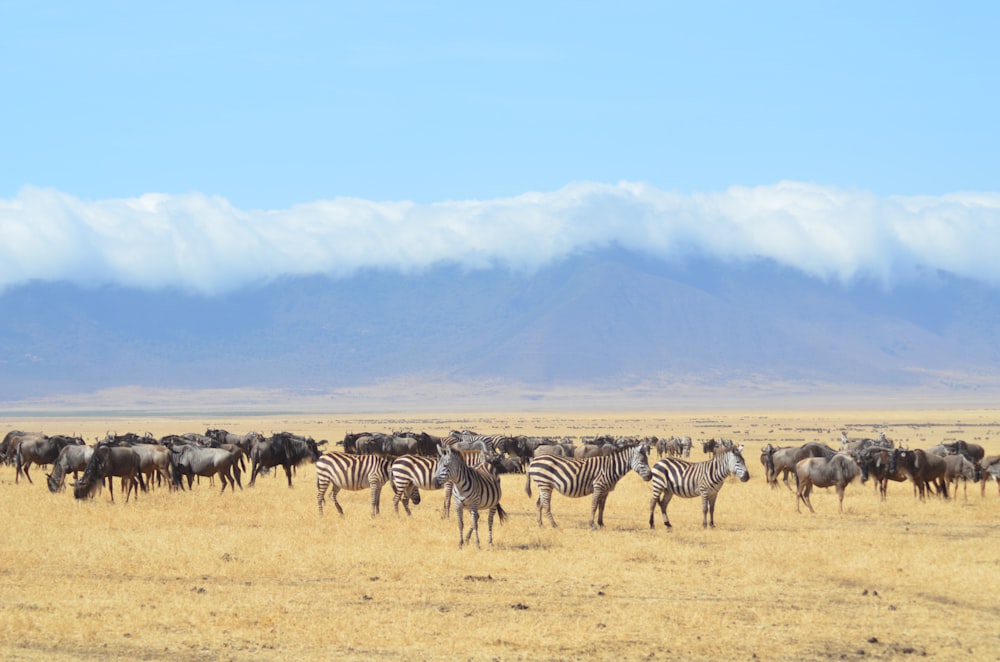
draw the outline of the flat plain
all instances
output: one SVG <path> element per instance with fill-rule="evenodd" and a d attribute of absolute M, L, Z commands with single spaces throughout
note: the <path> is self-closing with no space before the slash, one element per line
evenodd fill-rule
<path fill-rule="evenodd" d="M 956 439 L 982 444 L 989 455 L 1000 452 L 1000 409 L 607 412 L 232 416 L 53 416 L 5 419 L 3 433 L 13 429 L 80 435 L 90 443 L 109 432 L 182 433 L 220 427 L 235 432 L 284 430 L 328 440 L 327 451 L 348 432 L 418 430 L 442 435 L 453 429 L 577 438 L 601 434 L 647 436 L 691 435 L 694 461 L 706 459 L 699 442 L 720 437 L 744 444 L 751 481 L 726 483 L 718 500 L 715 529 L 703 530 L 698 500 L 673 499 L 669 510 L 674 529 L 648 527 L 650 486 L 631 473 L 608 498 L 604 530 L 589 531 L 590 500 L 553 496 L 553 512 L 560 528 L 539 527 L 523 474 L 502 477 L 508 521 L 495 529 L 495 545 L 481 548 L 459 548 L 456 518 L 442 519 L 440 492 L 427 492 L 411 518 L 393 513 L 391 489 L 382 492 L 381 515 L 370 518 L 368 492 L 340 493 L 346 515 L 318 515 L 314 466 L 299 466 L 290 490 L 281 471 L 230 495 L 202 482 L 190 491 L 153 490 L 128 503 L 103 494 L 78 502 L 69 491 L 50 495 L 41 468 L 33 471 L 34 483 L 15 482 L 14 467 L 0 466 L 0 503 L 7 519 L 0 535 L 0 656 L 7 660 L 114 659 L 498 659 L 502 660 L 663 659 L 1000 659 L 1000 498 L 996 484 L 968 486 L 968 498 L 917 500 L 910 484 L 892 484 L 883 503 L 870 483 L 849 485 L 842 516 L 833 490 L 814 493 L 815 514 L 797 513 L 791 491 L 766 485 L 759 459 L 760 447 L 820 441 L 836 447 L 842 430 L 854 438 L 885 433 L 897 443 L 917 449 Z"/>

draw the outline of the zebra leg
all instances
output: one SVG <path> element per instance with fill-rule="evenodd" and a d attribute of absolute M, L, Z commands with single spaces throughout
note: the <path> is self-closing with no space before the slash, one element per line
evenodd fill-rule
<path fill-rule="evenodd" d="M 496 507 L 489 509 L 488 518 L 488 543 L 492 548 L 493 542 L 493 527 L 494 517 L 497 511 Z"/>
<path fill-rule="evenodd" d="M 335 484 L 331 484 L 330 498 L 337 510 L 339 515 L 343 516 L 344 512 L 342 508 L 337 499 L 337 494 L 340 488 Z"/>
<path fill-rule="evenodd" d="M 407 514 L 407 515 L 411 515 L 408 505 L 408 499 L 403 489 L 398 489 L 394 483 L 394 492 L 393 503 L 395 514 L 399 516 L 399 505 L 402 500 Z"/>
<path fill-rule="evenodd" d="M 714 519 L 714 513 L 717 494 L 712 494 L 709 498 L 709 524 L 710 528 L 715 528 Z"/>
<path fill-rule="evenodd" d="M 665 528 L 673 528 L 668 518 L 667 511 L 667 506 L 672 498 L 673 494 L 671 491 L 667 490 L 662 493 L 660 503 L 661 511 Z"/>
<path fill-rule="evenodd" d="M 589 525 L 591 530 L 596 530 L 604 527 L 603 519 L 604 507 L 606 500 L 607 494 L 598 489 L 595 489 L 592 499 L 592 508 L 591 519 Z M 597 524 L 595 527 L 595 512 L 597 516 Z"/>
<path fill-rule="evenodd" d="M 461 502 L 456 501 L 456 507 L 455 507 L 459 533 L 459 548 L 461 549 L 464 545 L 464 533 L 463 510 Z"/>
<path fill-rule="evenodd" d="M 444 486 L 444 497 L 442 519 L 447 519 L 450 517 L 451 503 L 452 499 L 453 483 L 449 481 Z"/>
<path fill-rule="evenodd" d="M 539 497 L 536 503 L 538 511 L 538 518 L 539 526 L 542 526 L 542 516 L 543 510 L 547 515 L 553 529 L 558 527 L 551 512 L 551 505 L 552 491 L 551 487 L 545 488 L 539 487 Z"/>
<path fill-rule="evenodd" d="M 375 518 L 379 514 L 380 508 L 380 495 L 381 485 L 375 479 L 370 483 L 371 491 L 371 518 Z"/>
<path fill-rule="evenodd" d="M 471 519 L 472 521 L 466 540 L 467 544 L 468 543 L 474 532 L 477 549 L 481 549 L 480 540 L 478 529 L 479 514 L 477 506 L 470 506 Z"/>

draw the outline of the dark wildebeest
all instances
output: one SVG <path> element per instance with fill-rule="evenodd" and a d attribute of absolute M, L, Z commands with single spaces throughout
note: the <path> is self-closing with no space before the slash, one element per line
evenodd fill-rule
<path fill-rule="evenodd" d="M 902 470 L 913 483 L 920 499 L 924 500 L 930 487 L 933 486 L 939 496 L 948 497 L 947 485 L 944 480 L 946 465 L 943 457 L 928 453 L 921 449 L 907 449 L 895 448 L 891 456 L 890 465 L 890 471 Z"/>
<path fill-rule="evenodd" d="M 907 474 L 897 466 L 894 470 L 890 471 L 892 451 L 881 447 L 873 446 L 862 451 L 856 458 L 861 470 L 861 481 L 866 482 L 870 476 L 875 480 L 875 484 L 880 496 L 880 501 L 886 501 L 888 481 L 903 482 L 907 480 Z"/>
<path fill-rule="evenodd" d="M 47 476 L 47 481 L 50 492 L 57 493 L 63 486 L 66 474 L 72 472 L 76 481 L 80 472 L 84 471 L 93 453 L 93 448 L 86 445 L 68 445 L 63 447 L 53 466 L 53 472 Z"/>
<path fill-rule="evenodd" d="M 220 494 L 224 493 L 228 483 L 232 493 L 237 485 L 242 490 L 240 469 L 236 463 L 236 456 L 230 451 L 220 448 L 205 448 L 193 445 L 178 445 L 170 450 L 169 455 L 173 484 L 181 488 L 183 475 L 188 477 L 188 489 L 192 488 L 193 476 L 219 476 L 222 484 Z"/>
<path fill-rule="evenodd" d="M 143 486 L 139 455 L 131 447 L 118 447 L 100 443 L 95 448 L 80 480 L 74 483 L 74 498 L 81 499 L 92 496 L 94 492 L 102 483 L 103 479 L 107 479 L 112 503 L 114 502 L 113 491 L 113 477 L 120 477 L 122 482 L 122 490 L 126 492 L 126 504 L 133 492 L 138 496 L 139 488 Z"/>
<path fill-rule="evenodd" d="M 244 454 L 249 456 L 253 443 L 264 438 L 262 434 L 258 432 L 252 431 L 241 435 L 229 432 L 223 429 L 207 429 L 205 435 L 213 439 L 221 445 L 228 444 L 232 444 L 241 448 Z"/>
<path fill-rule="evenodd" d="M 23 439 L 16 449 L 16 462 L 17 470 L 15 482 L 17 482 L 22 472 L 31 484 L 32 482 L 29 471 L 31 464 L 45 465 L 52 464 L 57 459 L 62 448 L 71 445 L 85 446 L 83 439 L 59 435 L 45 436 L 39 438 L 29 438 Z"/>
<path fill-rule="evenodd" d="M 2 442 L 0 442 L 0 462 L 7 464 L 15 464 L 17 450 L 21 442 L 26 439 L 44 439 L 46 435 L 39 432 L 26 432 L 18 430 L 14 430 L 6 434 Z"/>
<path fill-rule="evenodd" d="M 252 474 L 249 486 L 253 488 L 257 476 L 262 469 L 282 466 L 287 476 L 288 486 L 292 488 L 292 468 L 306 461 L 315 463 L 320 455 L 319 446 L 326 443 L 325 441 L 318 443 L 311 438 L 303 437 L 286 432 L 282 432 L 257 442 L 251 448 L 251 456 Z"/>
<path fill-rule="evenodd" d="M 810 512 L 814 512 L 811 502 L 810 496 L 813 486 L 820 487 L 835 487 L 839 500 L 839 512 L 843 514 L 843 499 L 846 486 L 860 475 L 860 469 L 857 463 L 847 454 L 837 453 L 832 458 L 818 457 L 809 457 L 798 462 L 795 469 L 797 486 L 796 509 L 800 512 L 800 502 L 808 506 Z"/>
<path fill-rule="evenodd" d="M 783 475 L 783 481 L 790 491 L 789 474 L 794 472 L 798 462 L 808 457 L 816 457 L 831 458 L 838 452 L 827 445 L 815 442 L 809 442 L 797 447 L 775 449 L 767 455 L 769 464 L 766 469 L 766 473 L 770 475 L 772 487 L 776 486 L 779 473 Z"/>
<path fill-rule="evenodd" d="M 963 440 L 959 440 L 954 442 L 943 444 L 950 454 L 955 454 L 966 453 L 973 462 L 981 462 L 985 456 L 985 452 L 983 447 L 977 444 L 972 443 L 968 443 Z"/>

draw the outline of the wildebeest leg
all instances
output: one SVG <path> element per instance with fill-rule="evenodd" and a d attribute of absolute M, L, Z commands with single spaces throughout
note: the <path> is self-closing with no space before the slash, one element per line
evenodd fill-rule
<path fill-rule="evenodd" d="M 242 485 L 241 478 L 242 470 L 238 464 L 234 463 L 232 470 L 233 477 L 235 480 L 235 484 L 242 490 Z M 232 492 L 232 486 L 231 489 Z"/>
<path fill-rule="evenodd" d="M 287 477 L 288 487 L 291 488 L 292 486 L 292 469 L 290 465 L 284 465 L 284 469 Z"/>
<path fill-rule="evenodd" d="M 845 490 L 845 486 L 837 484 L 836 488 L 836 492 L 838 496 L 839 500 L 839 513 L 843 515 L 843 503 Z"/>

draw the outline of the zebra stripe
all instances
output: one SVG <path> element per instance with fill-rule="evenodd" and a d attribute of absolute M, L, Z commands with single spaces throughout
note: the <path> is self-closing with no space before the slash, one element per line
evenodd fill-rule
<path fill-rule="evenodd" d="M 500 505 L 501 487 L 499 478 L 489 470 L 488 465 L 480 465 L 474 468 L 468 466 L 461 453 L 455 452 L 450 449 L 439 449 L 440 456 L 437 462 L 436 476 L 439 483 L 452 482 L 456 516 L 458 523 L 460 548 L 475 535 L 477 549 L 481 545 L 478 531 L 479 509 L 488 509 L 488 541 L 491 546 L 493 542 L 493 517 L 498 514 L 501 525 L 506 519 L 506 513 Z M 471 512 L 472 522 L 467 536 L 463 538 L 463 513 L 466 508 Z"/>
<path fill-rule="evenodd" d="M 749 473 L 742 455 L 742 446 L 713 456 L 710 460 L 694 463 L 677 458 L 666 458 L 659 461 L 652 467 L 652 495 L 649 521 L 650 527 L 654 528 L 654 513 L 656 505 L 660 505 L 665 527 L 671 527 L 666 511 L 667 505 L 673 496 L 684 498 L 692 498 L 700 496 L 702 500 L 703 528 L 710 526 L 714 528 L 714 512 L 717 496 L 726 478 L 731 475 L 736 475 L 743 483 L 749 479 Z"/>
<path fill-rule="evenodd" d="M 543 510 L 547 515 L 553 528 L 557 526 L 551 512 L 551 498 L 553 489 L 570 498 L 577 498 L 593 494 L 590 524 L 591 529 L 604 526 L 603 517 L 607 497 L 621 478 L 631 470 L 635 470 L 643 480 L 650 480 L 651 472 L 648 462 L 648 448 L 644 443 L 629 448 L 623 449 L 609 455 L 589 458 L 581 460 L 552 455 L 541 455 L 532 460 L 527 471 L 526 492 L 531 497 L 531 482 L 534 481 L 540 493 L 536 503 L 539 527 L 543 525 Z M 597 526 L 593 523 L 597 513 Z"/>
<path fill-rule="evenodd" d="M 396 513 L 399 513 L 399 503 L 402 502 L 407 515 L 412 515 L 408 504 L 411 499 L 414 505 L 420 505 L 420 490 L 434 490 L 441 489 L 442 485 L 436 480 L 437 458 L 411 455 L 404 455 L 394 460 L 390 468 L 391 482 L 394 494 L 393 503 Z M 442 520 L 449 516 L 453 484 L 449 482 L 443 485 L 445 492 Z"/>
<path fill-rule="evenodd" d="M 380 495 L 383 485 L 390 480 L 389 472 L 390 460 L 380 455 L 351 455 L 344 453 L 326 452 L 317 461 L 317 502 L 322 516 L 326 492 L 330 489 L 330 497 L 339 514 L 343 515 L 343 510 L 336 497 L 340 489 L 354 491 L 361 490 L 367 487 L 371 487 L 371 516 L 375 517 L 379 512 Z"/>
<path fill-rule="evenodd" d="M 501 455 L 507 452 L 510 436 L 501 434 L 487 435 L 481 435 L 470 431 L 458 432 L 453 431 L 448 438 L 448 445 L 453 445 L 460 442 L 471 446 L 477 442 L 481 442 L 485 445 L 486 449 L 496 454 Z"/>

